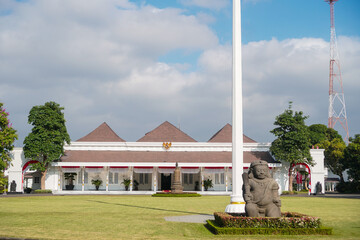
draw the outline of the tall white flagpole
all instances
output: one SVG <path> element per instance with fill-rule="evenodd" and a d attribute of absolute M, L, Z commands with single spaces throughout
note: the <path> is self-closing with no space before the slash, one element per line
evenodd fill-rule
<path fill-rule="evenodd" d="M 245 203 L 243 197 L 242 187 L 243 183 L 242 177 L 243 171 L 243 124 L 242 89 L 242 65 L 241 20 L 241 0 L 233 0 L 233 104 L 232 137 L 232 192 L 230 204 L 226 207 L 225 212 L 230 213 L 245 213 Z"/>

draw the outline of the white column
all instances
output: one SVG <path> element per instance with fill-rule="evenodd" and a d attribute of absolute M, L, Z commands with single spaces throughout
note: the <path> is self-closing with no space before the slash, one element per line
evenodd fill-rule
<path fill-rule="evenodd" d="M 85 172 L 85 171 L 84 167 L 81 167 L 82 175 L 82 191 L 84 191 L 84 184 L 85 176 L 84 178 Z"/>
<path fill-rule="evenodd" d="M 232 180 L 233 182 L 231 199 L 230 204 L 226 207 L 225 212 L 232 213 L 245 213 L 245 203 L 242 194 L 242 187 L 243 183 L 242 179 L 243 169 L 243 126 L 242 93 L 242 67 L 241 34 L 241 0 L 233 0 L 233 105 L 232 138 Z"/>
<path fill-rule="evenodd" d="M 110 190 L 109 189 L 109 167 L 106 167 L 106 191 Z"/>
<path fill-rule="evenodd" d="M 153 170 L 153 191 L 155 191 L 156 193 L 157 189 L 157 167 L 154 167 Z"/>
<path fill-rule="evenodd" d="M 204 189 L 204 177 L 203 173 L 202 168 L 200 169 L 201 173 L 201 190 L 203 193 Z"/>
<path fill-rule="evenodd" d="M 61 183 L 61 174 L 62 176 L 61 171 L 61 167 L 58 167 L 58 189 L 56 190 L 61 191 L 62 190 Z"/>
<path fill-rule="evenodd" d="M 226 192 L 228 192 L 228 174 L 227 176 L 228 172 L 228 168 L 226 168 L 225 171 L 225 180 L 226 190 L 225 188 Z"/>
<path fill-rule="evenodd" d="M 131 167 L 130 172 L 131 170 L 130 177 L 130 191 L 134 190 L 133 189 L 133 167 Z"/>

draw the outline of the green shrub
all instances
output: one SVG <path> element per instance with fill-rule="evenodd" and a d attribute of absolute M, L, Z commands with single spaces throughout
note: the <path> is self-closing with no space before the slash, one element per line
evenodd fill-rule
<path fill-rule="evenodd" d="M 282 216 L 280 218 L 258 217 L 245 217 L 233 216 L 227 213 L 223 212 L 214 212 L 215 221 L 219 227 L 225 227 L 248 228 L 320 228 L 321 222 L 319 218 L 315 217 L 308 216 L 303 214 L 288 212 L 282 213 Z"/>
<path fill-rule="evenodd" d="M 319 228 L 248 228 L 226 227 L 219 227 L 215 221 L 211 220 L 207 220 L 206 226 L 212 233 L 222 235 L 332 235 L 332 228 L 321 227 Z"/>
<path fill-rule="evenodd" d="M 299 193 L 296 191 L 284 191 L 283 190 L 282 195 L 295 195 Z"/>
<path fill-rule="evenodd" d="M 152 197 L 201 197 L 201 195 L 196 193 L 155 193 L 157 194 L 153 194 Z"/>
<path fill-rule="evenodd" d="M 39 194 L 43 194 L 52 193 L 52 190 L 45 189 L 45 190 L 38 189 L 34 191 L 34 193 Z"/>
<path fill-rule="evenodd" d="M 340 192 L 341 193 L 360 193 L 360 182 L 340 182 L 340 183 L 336 185 L 336 191 Z"/>

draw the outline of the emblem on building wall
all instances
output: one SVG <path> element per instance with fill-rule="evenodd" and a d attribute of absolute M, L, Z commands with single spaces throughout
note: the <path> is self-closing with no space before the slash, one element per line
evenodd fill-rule
<path fill-rule="evenodd" d="M 163 148 L 165 148 L 165 150 L 169 150 L 172 144 L 171 142 L 163 142 Z"/>

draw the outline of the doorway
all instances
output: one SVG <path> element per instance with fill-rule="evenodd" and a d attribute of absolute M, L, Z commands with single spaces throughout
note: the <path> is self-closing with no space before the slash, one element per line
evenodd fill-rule
<path fill-rule="evenodd" d="M 171 190 L 171 180 L 172 174 L 163 174 L 162 172 L 161 177 L 161 190 Z"/>

